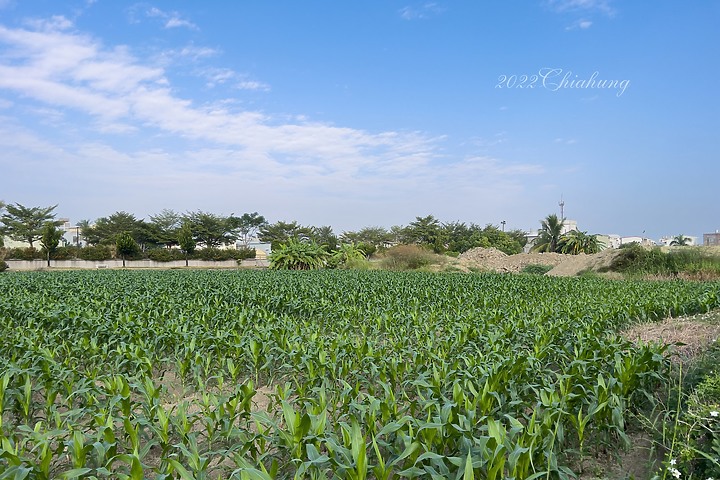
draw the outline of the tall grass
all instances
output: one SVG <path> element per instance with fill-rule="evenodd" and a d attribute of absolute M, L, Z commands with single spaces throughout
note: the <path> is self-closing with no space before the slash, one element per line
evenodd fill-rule
<path fill-rule="evenodd" d="M 605 271 L 616 271 L 634 276 L 653 276 L 708 280 L 720 278 L 720 256 L 695 247 L 678 247 L 666 252 L 659 247 L 648 249 L 636 244 L 632 244 L 620 250 L 619 254 Z"/>

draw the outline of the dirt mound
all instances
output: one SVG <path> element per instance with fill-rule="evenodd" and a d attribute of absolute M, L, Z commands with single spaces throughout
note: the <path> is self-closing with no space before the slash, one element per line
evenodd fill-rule
<path fill-rule="evenodd" d="M 458 263 L 463 267 L 471 269 L 478 269 L 503 273 L 516 273 L 522 271 L 527 265 L 546 265 L 555 267 L 547 274 L 557 276 L 574 276 L 585 270 L 596 270 L 610 264 L 617 254 L 617 250 L 609 249 L 594 255 L 572 255 L 553 253 L 523 253 L 512 255 L 508 255 L 494 248 L 484 248 L 478 247 L 461 254 L 458 258 Z"/>

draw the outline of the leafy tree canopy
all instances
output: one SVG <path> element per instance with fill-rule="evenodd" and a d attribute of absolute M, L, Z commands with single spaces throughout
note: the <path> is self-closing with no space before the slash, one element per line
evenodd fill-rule
<path fill-rule="evenodd" d="M 62 224 L 62 222 L 54 220 L 55 216 L 54 210 L 57 208 L 57 205 L 46 207 L 26 207 L 18 203 L 5 205 L 5 212 L 0 217 L 3 232 L 14 240 L 28 243 L 32 249 L 35 241 L 39 240 L 42 236 L 43 228 L 46 222 L 51 221 L 57 226 Z"/>
<path fill-rule="evenodd" d="M 541 221 L 541 228 L 532 250 L 539 252 L 559 252 L 559 244 L 564 224 L 564 220 L 559 219 L 556 214 L 551 214 Z"/>

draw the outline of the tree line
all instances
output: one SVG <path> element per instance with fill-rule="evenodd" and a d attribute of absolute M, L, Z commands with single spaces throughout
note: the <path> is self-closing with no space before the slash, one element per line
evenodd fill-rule
<path fill-rule="evenodd" d="M 76 241 L 91 247 L 110 247 L 123 259 L 141 252 L 156 252 L 161 249 L 176 249 L 184 253 L 186 259 L 198 249 L 210 250 L 238 245 L 245 250 L 253 239 L 270 244 L 273 251 L 293 243 L 296 250 L 304 245 L 311 245 L 326 253 L 340 252 L 347 245 L 354 246 L 366 256 L 400 243 L 419 245 L 436 253 L 456 255 L 476 247 L 495 248 L 507 254 L 520 253 L 527 244 L 527 233 L 519 229 L 507 231 L 493 224 L 482 225 L 457 221 L 443 222 L 431 215 L 416 218 L 408 224 L 390 227 L 368 226 L 356 231 L 345 231 L 337 235 L 330 226 L 304 226 L 295 221 L 279 221 L 271 223 L 262 215 L 256 212 L 225 216 L 203 211 L 180 213 L 170 209 L 165 209 L 145 220 L 125 211 L 119 211 L 94 221 L 84 220 L 77 222 Z M 26 243 L 33 249 L 38 241 L 49 259 L 57 249 L 63 235 L 57 228 L 63 223 L 55 218 L 57 205 L 45 207 L 29 207 L 19 204 L 0 203 L 0 243 L 3 236 Z M 563 221 L 554 214 L 541 221 L 539 236 L 532 248 L 537 251 L 572 253 L 594 253 L 601 248 L 596 236 L 574 230 L 562 236 Z"/>
<path fill-rule="evenodd" d="M 198 247 L 215 248 L 239 243 L 245 247 L 254 238 L 276 247 L 292 239 L 302 242 L 314 242 L 331 250 L 335 250 L 342 244 L 365 244 L 368 249 L 380 249 L 393 244 L 418 244 L 426 246 L 437 253 L 452 252 L 460 253 L 475 247 L 495 247 L 509 254 L 521 251 L 526 242 L 526 233 L 520 230 L 505 232 L 496 226 L 489 224 L 482 226 L 457 221 L 445 223 L 441 222 L 432 215 L 419 217 L 405 226 L 394 226 L 389 229 L 378 226 L 369 226 L 356 231 L 345 231 L 337 235 L 330 226 L 304 226 L 295 221 L 278 221 L 270 224 L 265 217 L 256 212 L 225 216 L 201 211 L 181 213 L 166 209 L 146 220 L 124 211 L 119 211 L 94 221 L 84 220 L 77 222 L 79 240 L 88 245 L 110 245 L 115 243 L 119 235 L 126 233 L 144 250 L 160 247 L 173 247 L 179 245 L 182 232 L 190 235 Z M 55 210 L 57 205 L 46 207 L 28 207 L 18 204 L 0 204 L 0 232 L 14 240 L 27 243 L 31 248 L 42 238 L 42 230 L 48 223 L 58 227 L 63 223 L 56 220 Z"/>

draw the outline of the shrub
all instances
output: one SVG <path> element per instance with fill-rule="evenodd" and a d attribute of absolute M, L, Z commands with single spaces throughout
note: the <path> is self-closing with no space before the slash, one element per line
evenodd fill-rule
<path fill-rule="evenodd" d="M 89 246 L 81 248 L 77 251 L 77 258 L 84 260 L 95 261 L 99 261 L 108 260 L 112 258 L 112 253 L 109 247 L 102 245 L 96 246 Z"/>
<path fill-rule="evenodd" d="M 3 260 L 0 260 L 0 272 L 2 272 L 8 269 L 9 267 L 7 263 Z"/>
<path fill-rule="evenodd" d="M 370 257 L 372 255 L 377 252 L 377 247 L 373 244 L 366 242 L 360 242 L 356 244 L 357 248 L 363 252 L 366 257 Z"/>
<path fill-rule="evenodd" d="M 554 268 L 552 265 L 535 264 L 526 265 L 520 272 L 524 274 L 535 275 L 543 275 L 545 274 Z"/>
<path fill-rule="evenodd" d="M 185 260 L 185 255 L 179 250 L 163 248 L 159 248 L 157 249 L 153 249 L 146 252 L 145 253 L 148 259 L 159 262 L 168 262 L 178 260 Z"/>
<path fill-rule="evenodd" d="M 392 270 L 412 270 L 421 268 L 431 264 L 435 256 L 420 246 L 416 245 L 398 245 L 387 250 L 381 264 L 382 267 Z"/>
<path fill-rule="evenodd" d="M 51 256 L 51 259 L 58 260 L 67 260 L 77 258 L 78 254 L 79 248 L 70 246 L 66 247 L 58 247 Z"/>
<path fill-rule="evenodd" d="M 205 248 L 200 250 L 196 250 L 190 258 L 201 259 L 199 260 L 215 261 L 236 260 L 240 259 L 240 255 L 239 250 L 235 250 L 210 248 Z"/>
<path fill-rule="evenodd" d="M 248 259 L 252 259 L 256 258 L 256 251 L 254 248 L 242 247 L 238 249 L 237 250 L 237 255 L 239 255 L 235 258 L 238 260 Z"/>
<path fill-rule="evenodd" d="M 290 238 L 287 244 L 282 244 L 269 255 L 271 269 L 308 270 L 318 269 L 326 267 L 328 260 L 332 257 L 321 246 L 314 242 L 300 242 Z"/>
<path fill-rule="evenodd" d="M 13 248 L 8 250 L 6 258 L 10 259 L 25 260 L 46 259 L 45 255 L 42 251 L 32 248 L 29 247 L 25 248 Z"/>
<path fill-rule="evenodd" d="M 659 247 L 648 249 L 636 244 L 629 244 L 622 246 L 619 254 L 608 268 L 603 269 L 600 271 L 614 271 L 631 274 L 669 276 L 676 277 L 681 274 L 688 274 L 692 277 L 703 278 L 714 278 L 720 275 L 720 257 L 695 248 L 689 247 L 678 249 L 665 253 Z"/>

